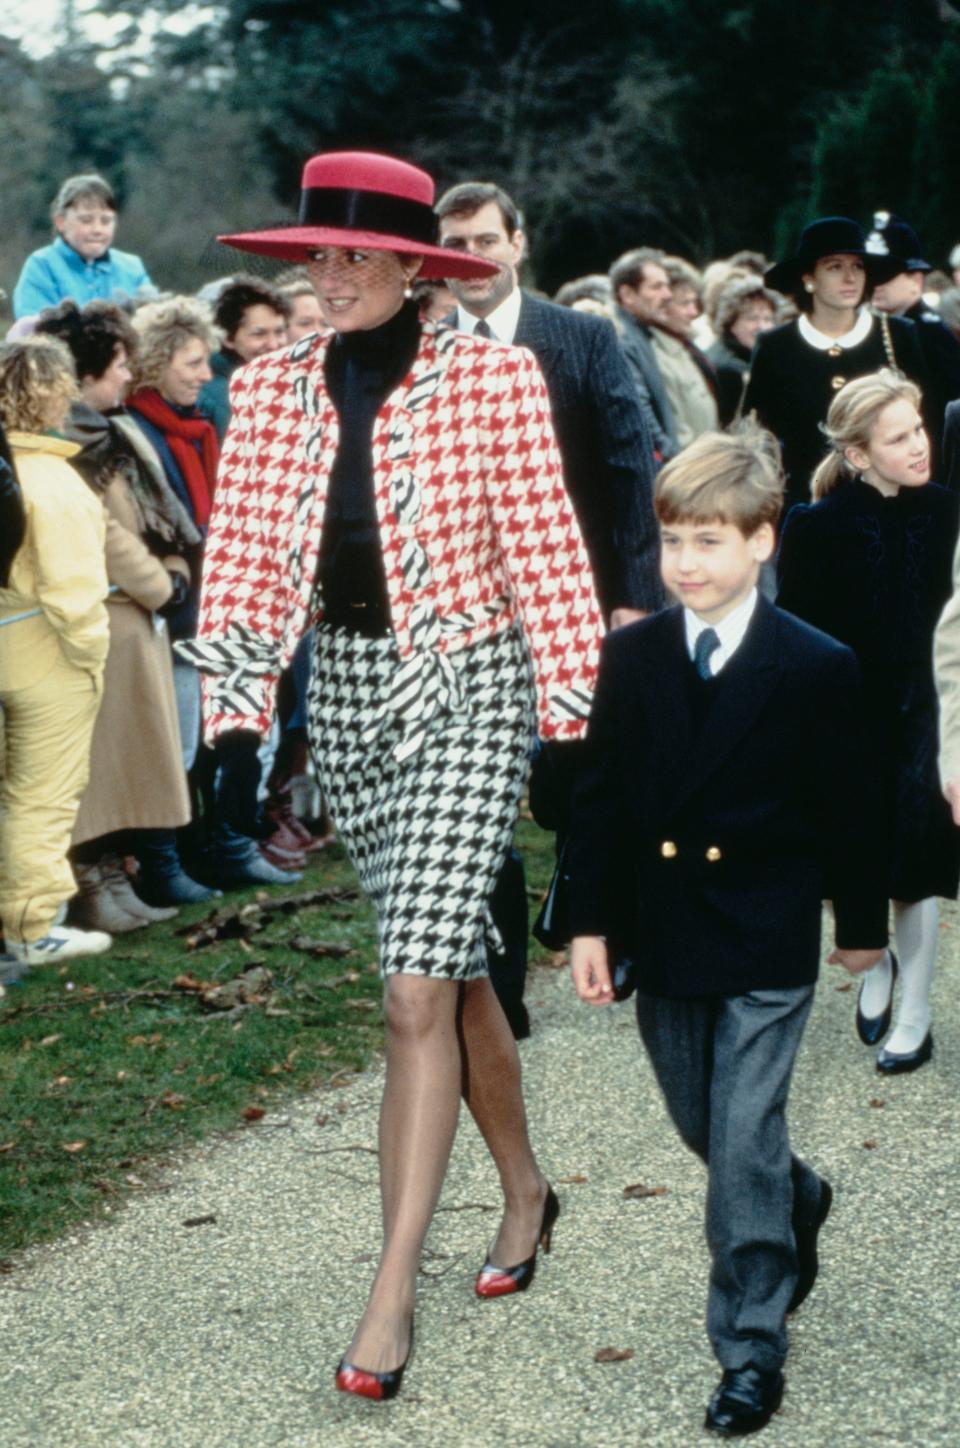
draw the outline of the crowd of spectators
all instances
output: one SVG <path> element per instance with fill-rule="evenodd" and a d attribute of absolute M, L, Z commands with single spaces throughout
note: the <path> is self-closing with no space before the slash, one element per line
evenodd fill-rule
<path fill-rule="evenodd" d="M 159 291 L 140 258 L 116 249 L 117 201 L 104 178 L 88 173 L 65 180 L 52 204 L 53 241 L 27 258 L 12 296 L 14 318 L 0 358 L 0 418 L 6 433 L 0 464 L 3 552 L 0 558 L 0 699 L 4 729 L 0 819 L 0 908 L 7 955 L 27 964 L 106 948 L 109 937 L 169 916 L 178 907 L 249 883 L 289 884 L 327 837 L 319 807 L 294 809 L 293 785 L 309 773 L 305 723 L 312 639 L 307 634 L 284 680 L 272 739 L 258 752 L 202 747 L 200 676 L 173 647 L 195 631 L 205 538 L 230 416 L 230 376 L 262 353 L 299 342 L 323 325 L 318 301 L 304 268 L 270 277 L 231 272 L 191 296 Z M 960 391 L 960 247 L 950 255 L 951 275 L 933 270 L 908 224 L 879 211 L 866 230 L 847 218 L 821 218 L 805 229 L 795 256 L 772 267 L 759 252 L 744 250 L 700 269 L 689 259 L 639 245 L 613 261 L 608 272 L 571 279 L 555 295 L 559 305 L 607 319 L 618 340 L 640 403 L 655 467 L 706 433 L 735 426 L 750 411 L 781 441 L 791 503 L 809 500 L 809 480 L 826 447 L 822 430 L 831 399 L 849 379 L 891 365 L 918 385 L 925 420 L 939 456 L 943 480 L 952 482 L 958 465 L 949 441 Z M 416 281 L 413 291 L 424 319 L 450 321 L 457 300 L 441 281 Z"/>

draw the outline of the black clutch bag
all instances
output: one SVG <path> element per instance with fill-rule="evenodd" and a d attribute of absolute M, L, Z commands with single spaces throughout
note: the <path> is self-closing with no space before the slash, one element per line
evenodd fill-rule
<path fill-rule="evenodd" d="M 569 921 L 569 902 L 570 878 L 567 866 L 567 846 L 564 840 L 542 907 L 532 928 L 533 937 L 548 950 L 558 951 L 567 947 L 572 937 Z M 637 988 L 637 969 L 635 959 L 608 940 L 608 950 L 614 1001 L 627 1000 Z"/>

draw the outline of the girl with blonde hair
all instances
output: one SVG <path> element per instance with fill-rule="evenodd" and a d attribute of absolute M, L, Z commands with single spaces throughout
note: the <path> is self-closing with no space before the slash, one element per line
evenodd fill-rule
<path fill-rule="evenodd" d="M 939 934 L 937 897 L 955 898 L 960 874 L 960 839 L 939 786 L 936 767 L 938 720 L 932 661 L 933 630 L 951 592 L 952 558 L 960 524 L 960 499 L 930 482 L 930 446 L 920 417 L 920 389 L 890 369 L 858 377 L 838 391 L 824 429 L 831 451 L 813 474 L 814 503 L 796 506 L 787 517 L 779 559 L 779 604 L 850 646 L 858 656 L 864 683 L 863 747 L 871 752 L 888 825 L 889 894 L 893 907 L 902 994 L 895 1028 L 877 1056 L 877 1069 L 887 1074 L 912 1071 L 930 1059 L 933 1050 L 929 998 Z M 856 1029 L 865 1044 L 877 1044 L 890 1027 L 898 958 L 890 951 L 863 979 L 857 1004 Z"/>
<path fill-rule="evenodd" d="M 60 923 L 61 906 L 77 890 L 67 857 L 71 833 L 88 776 L 91 738 L 102 695 L 103 670 L 109 644 L 106 607 L 105 523 L 104 508 L 67 461 L 80 450 L 57 435 L 78 392 L 71 355 L 60 341 L 44 337 L 0 346 L 0 425 L 5 428 L 18 484 L 19 547 L 4 559 L 0 590 L 0 703 L 4 726 L 0 752 L 0 916 L 8 955 L 17 966 L 43 965 L 109 948 L 109 934 L 71 929 Z"/>

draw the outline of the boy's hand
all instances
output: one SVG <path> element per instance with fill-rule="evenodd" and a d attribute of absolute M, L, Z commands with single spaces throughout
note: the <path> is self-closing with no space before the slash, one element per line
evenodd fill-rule
<path fill-rule="evenodd" d="M 596 1005 L 609 1004 L 614 998 L 609 968 L 606 942 L 601 937 L 583 936 L 573 938 L 571 952 L 571 968 L 574 985 L 580 1000 Z"/>
<path fill-rule="evenodd" d="M 880 961 L 885 953 L 885 949 L 872 949 L 864 950 L 835 948 L 828 958 L 828 963 L 842 965 L 850 973 L 854 975 L 860 974 L 870 969 Z"/>

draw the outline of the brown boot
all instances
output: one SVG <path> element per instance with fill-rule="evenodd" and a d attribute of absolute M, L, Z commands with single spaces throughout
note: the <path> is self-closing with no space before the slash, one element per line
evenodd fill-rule
<path fill-rule="evenodd" d="M 144 923 L 155 923 L 175 918 L 179 913 L 176 907 L 154 907 L 141 900 L 135 891 L 119 856 L 103 856 L 99 862 L 102 879 L 116 904 L 124 911 Z"/>
<path fill-rule="evenodd" d="M 147 925 L 147 921 L 127 911 L 115 901 L 108 885 L 103 878 L 100 861 L 95 864 L 74 865 L 74 872 L 79 892 L 70 905 L 70 920 L 83 928 L 113 935 L 129 932 Z"/>

